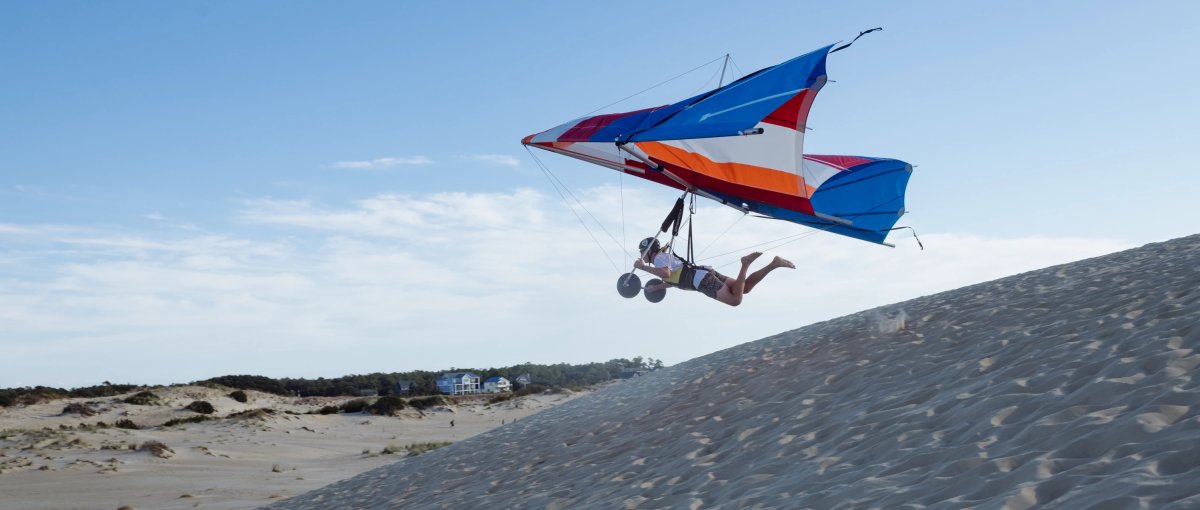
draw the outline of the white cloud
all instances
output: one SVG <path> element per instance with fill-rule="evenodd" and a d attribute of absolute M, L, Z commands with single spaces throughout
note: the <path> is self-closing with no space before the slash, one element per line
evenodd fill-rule
<path fill-rule="evenodd" d="M 30 231 L 28 229 L 14 225 L 8 224 L 0 224 L 0 234 L 20 234 L 27 233 Z"/>
<path fill-rule="evenodd" d="M 422 155 L 407 157 L 388 157 L 369 160 L 342 161 L 333 163 L 334 168 L 353 169 L 380 169 L 398 166 L 429 165 L 435 162 L 431 159 Z"/>
<path fill-rule="evenodd" d="M 618 297 L 614 288 L 617 277 L 630 261 L 622 252 L 657 226 L 673 198 L 648 192 L 599 188 L 575 192 L 589 212 L 580 212 L 604 252 L 557 197 L 529 189 L 500 193 L 451 193 L 373 196 L 340 208 L 300 201 L 260 200 L 246 203 L 240 215 L 256 229 L 275 228 L 268 239 L 189 232 L 131 234 L 84 228 L 0 225 L 0 231 L 23 231 L 22 244 L 8 249 L 11 261 L 0 265 L 0 334 L 6 353 L 24 361 L 0 373 L 0 387 L 42 384 L 67 386 L 94 384 L 102 380 L 171 383 L 233 373 L 315 377 L 382 371 L 500 366 L 524 362 L 584 362 L 643 355 L 676 362 L 844 314 L 1050 265 L 1115 251 L 1128 246 L 1112 239 L 999 238 L 924 232 L 925 252 L 901 235 L 894 250 L 821 233 L 768 251 L 794 260 L 798 269 L 776 271 L 736 309 L 694 293 L 671 291 L 662 304 Z M 735 273 L 737 259 L 750 246 L 804 231 L 788 223 L 746 218 L 727 208 L 703 205 L 696 216 L 697 250 L 722 272 Z M 71 248 L 51 257 L 37 256 L 62 246 Z M 735 227 L 710 246 L 718 234 L 733 223 Z M 592 224 L 592 217 L 605 225 L 608 235 Z"/>
<path fill-rule="evenodd" d="M 516 168 L 520 166 L 518 159 L 510 155 L 496 154 L 480 154 L 478 155 L 471 155 L 463 156 L 464 159 L 486 163 L 486 164 Z"/>
<path fill-rule="evenodd" d="M 143 215 L 143 218 L 154 221 L 161 221 L 167 219 L 163 215 L 157 212 L 154 212 Z"/>

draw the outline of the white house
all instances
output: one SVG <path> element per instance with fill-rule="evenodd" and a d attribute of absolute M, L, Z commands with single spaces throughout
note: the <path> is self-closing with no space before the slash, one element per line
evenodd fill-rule
<path fill-rule="evenodd" d="M 512 386 L 509 380 L 503 377 L 495 376 L 496 377 L 491 377 L 484 381 L 483 386 L 483 391 L 486 393 L 498 393 L 511 391 Z"/>
<path fill-rule="evenodd" d="M 480 376 L 469 372 L 456 372 L 454 373 L 447 373 L 437 378 L 436 383 L 440 392 L 453 395 L 472 394 L 480 393 Z"/>

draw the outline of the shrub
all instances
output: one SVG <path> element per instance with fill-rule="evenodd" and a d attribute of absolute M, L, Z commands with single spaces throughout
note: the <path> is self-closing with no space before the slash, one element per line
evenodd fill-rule
<path fill-rule="evenodd" d="M 128 419 L 121 419 L 114 424 L 117 428 L 137 430 L 142 428 L 132 421 Z"/>
<path fill-rule="evenodd" d="M 510 400 L 513 395 L 511 394 L 502 394 L 493 397 L 488 400 L 488 404 L 495 404 Z"/>
<path fill-rule="evenodd" d="M 512 394 L 513 397 L 521 397 L 536 394 L 540 394 L 545 392 L 550 389 L 546 386 L 538 384 L 528 384 L 523 387 Z"/>
<path fill-rule="evenodd" d="M 277 410 L 266 408 L 246 410 L 229 415 L 230 418 L 234 418 L 257 419 L 262 420 L 269 416 L 277 414 Z"/>
<path fill-rule="evenodd" d="M 149 451 L 154 455 L 161 458 L 168 458 L 175 453 L 162 442 L 151 440 L 142 443 L 137 449 L 140 451 Z"/>
<path fill-rule="evenodd" d="M 205 401 L 194 401 L 184 408 L 197 413 L 204 414 L 211 414 L 216 411 L 213 406 L 209 402 Z"/>
<path fill-rule="evenodd" d="M 329 405 L 321 408 L 318 412 L 319 414 L 324 415 L 336 414 L 339 413 L 340 409 L 338 406 Z"/>
<path fill-rule="evenodd" d="M 236 390 L 229 394 L 229 397 L 240 403 L 248 403 L 248 398 L 246 394 L 243 390 Z"/>
<path fill-rule="evenodd" d="M 107 382 L 103 385 L 71 389 L 68 393 L 68 397 L 81 398 L 97 398 L 110 397 L 126 393 L 137 388 L 137 385 L 127 384 L 112 384 Z"/>
<path fill-rule="evenodd" d="M 290 393 L 281 382 L 264 376 L 244 375 L 232 375 L 212 378 L 205 381 L 211 383 L 244 390 L 248 389 L 281 395 L 289 395 Z"/>
<path fill-rule="evenodd" d="M 135 405 L 157 405 L 160 401 L 160 397 L 149 391 L 142 391 L 125 399 L 124 402 Z"/>
<path fill-rule="evenodd" d="M 404 400 L 399 397 L 393 396 L 385 396 L 378 399 L 366 409 L 373 414 L 388 416 L 393 415 L 402 410 L 406 407 Z"/>
<path fill-rule="evenodd" d="M 438 395 L 422 397 L 409 399 L 407 403 L 414 408 L 424 410 L 439 405 L 443 405 L 447 403 L 447 399 L 445 397 Z"/>
<path fill-rule="evenodd" d="M 183 424 L 198 423 L 205 421 L 211 420 L 212 418 L 208 416 L 199 415 L 183 418 L 178 418 L 169 420 L 162 425 L 164 427 L 170 427 Z"/>
<path fill-rule="evenodd" d="M 345 403 L 341 407 L 341 411 L 347 413 L 358 413 L 364 411 L 369 405 L 368 399 L 355 399 Z"/>
<path fill-rule="evenodd" d="M 78 414 L 85 417 L 89 417 L 94 415 L 97 413 L 89 405 L 81 403 L 71 403 L 64 407 L 62 414 Z"/>
<path fill-rule="evenodd" d="M 408 456 L 415 456 L 452 444 L 448 442 L 430 442 L 428 443 L 416 443 L 408 445 L 406 449 L 408 452 Z"/>

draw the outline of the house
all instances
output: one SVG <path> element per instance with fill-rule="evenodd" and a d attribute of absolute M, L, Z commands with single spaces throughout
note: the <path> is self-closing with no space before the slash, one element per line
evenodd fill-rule
<path fill-rule="evenodd" d="M 485 380 L 483 384 L 483 391 L 486 393 L 498 393 L 511 391 L 512 386 L 508 379 L 498 376 L 492 377 Z"/>
<path fill-rule="evenodd" d="M 443 393 L 453 395 L 472 394 L 476 394 L 480 392 L 480 376 L 469 372 L 444 373 L 435 380 L 439 391 Z"/>
<path fill-rule="evenodd" d="M 519 376 L 513 381 L 516 388 L 519 389 L 524 387 L 532 383 L 531 375 L 527 373 Z"/>
<path fill-rule="evenodd" d="M 378 396 L 378 390 L 373 388 L 361 388 L 357 390 L 357 395 L 361 397 L 371 397 Z"/>
<path fill-rule="evenodd" d="M 400 380 L 402 381 L 397 381 L 394 392 L 395 395 L 412 395 L 416 390 L 416 381 L 408 380 Z"/>

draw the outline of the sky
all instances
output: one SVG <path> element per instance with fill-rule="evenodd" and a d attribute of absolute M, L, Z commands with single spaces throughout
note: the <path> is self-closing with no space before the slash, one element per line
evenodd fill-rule
<path fill-rule="evenodd" d="M 626 2 L 36 2 L 0 2 L 0 385 L 77 387 L 103 383 L 170 384 L 229 374 L 304 377 L 651 357 L 671 364 L 845 314 L 879 307 L 900 314 L 905 299 L 1200 232 L 1200 174 L 1193 163 L 1200 140 L 1197 99 L 1200 2 Z M 613 287 L 638 239 L 654 232 L 677 193 L 608 170 L 521 146 L 520 139 L 592 112 L 619 112 L 667 104 L 716 86 L 725 54 L 730 54 L 727 81 L 875 27 L 883 27 L 828 60 L 829 79 L 810 112 L 806 152 L 893 157 L 915 164 L 902 224 L 916 228 L 925 250 L 905 231 L 892 234 L 893 249 L 822 233 L 764 247 L 799 267 L 774 272 L 736 308 L 676 290 L 658 304 L 620 298 Z M 762 243 L 805 233 L 804 227 L 754 218 L 702 201 L 694 219 L 700 261 L 735 273 L 737 257 Z M 564 183 L 576 205 L 559 196 L 548 175 Z"/>

